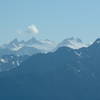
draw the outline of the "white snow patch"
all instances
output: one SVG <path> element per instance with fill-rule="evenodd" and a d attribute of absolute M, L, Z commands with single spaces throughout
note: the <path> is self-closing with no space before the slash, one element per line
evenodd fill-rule
<path fill-rule="evenodd" d="M 12 61 L 12 64 L 15 65 L 15 63 L 16 62 Z"/>
<path fill-rule="evenodd" d="M 1 58 L 0 61 L 0 62 L 4 63 L 8 63 L 7 62 L 6 60 Z"/>
<path fill-rule="evenodd" d="M 18 60 L 16 63 L 17 63 L 17 66 L 21 65 L 20 64 Z"/>
<path fill-rule="evenodd" d="M 74 53 L 78 56 L 81 56 L 81 52 L 79 53 L 75 51 Z"/>

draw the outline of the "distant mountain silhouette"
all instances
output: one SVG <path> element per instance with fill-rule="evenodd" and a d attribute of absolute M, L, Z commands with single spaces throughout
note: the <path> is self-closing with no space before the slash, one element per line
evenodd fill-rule
<path fill-rule="evenodd" d="M 67 47 L 63 47 L 59 48 L 56 52 L 44 54 L 38 54 L 34 55 L 24 62 L 19 67 L 8 72 L 1 73 L 0 76 L 0 96 L 2 99 L 17 100 L 100 100 L 100 44 L 98 38 L 92 45 L 86 48 L 86 47 L 79 49 L 72 49 Z"/>

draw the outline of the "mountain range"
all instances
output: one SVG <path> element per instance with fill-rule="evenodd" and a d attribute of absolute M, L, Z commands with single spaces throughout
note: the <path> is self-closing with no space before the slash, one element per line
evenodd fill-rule
<path fill-rule="evenodd" d="M 21 40 L 23 41 L 18 41 L 18 39 L 14 39 L 14 40 L 7 44 L 2 45 L 0 49 L 2 53 L 1 52 L 1 56 L 5 54 L 6 53 L 8 56 L 8 54 L 23 55 L 31 55 L 44 52 L 48 52 L 51 48 L 52 50 L 52 48 L 55 44 L 52 42 L 48 40 L 40 41 L 36 40 L 38 39 L 32 38 L 31 39 L 27 41 Z M 7 52 L 5 52 L 6 50 Z"/>
<path fill-rule="evenodd" d="M 31 56 L 21 63 L 20 66 L 13 69 L 9 71 L 0 73 L 0 96 L 2 100 L 4 99 L 17 100 L 100 100 L 100 53 L 100 39 L 97 39 L 94 43 L 87 47 L 80 48 L 78 49 L 74 49 L 67 47 L 61 47 L 59 48 L 54 52 L 36 54 L 32 56 Z"/>
<path fill-rule="evenodd" d="M 88 46 L 82 42 L 79 38 L 73 38 L 73 37 L 65 39 L 59 43 L 53 42 L 55 41 L 45 40 L 39 40 L 33 37 L 27 41 L 23 41 L 25 40 L 20 41 L 16 38 L 10 42 L 6 44 L 4 44 L 1 46 L 0 47 L 0 71 L 6 71 L 12 69 L 10 68 L 18 67 L 18 66 L 17 63 L 15 63 L 18 59 L 18 61 L 21 59 L 20 63 L 18 63 L 19 64 L 25 60 L 23 59 L 21 58 L 26 58 L 26 56 L 30 56 L 40 53 L 44 53 L 53 52 L 57 50 L 58 48 L 63 47 L 69 47 L 73 49 L 77 49 Z M 13 55 L 13 59 L 11 58 Z M 12 60 L 15 59 L 15 61 Z M 6 67 L 3 66 L 7 65 L 6 66 Z M 15 64 L 13 64 L 14 62 Z M 16 59 L 17 57 L 17 60 Z"/>
<path fill-rule="evenodd" d="M 17 38 L 10 42 L 10 43 L 2 45 L 1 47 L 0 45 L 0 52 L 1 52 L 0 56 L 4 55 L 5 54 L 9 55 L 9 54 L 24 55 L 30 55 L 30 56 L 34 54 L 41 53 L 45 53 L 50 52 L 54 50 L 59 48 L 60 47 L 69 47 L 74 49 L 78 49 L 84 47 L 88 46 L 87 45 L 83 43 L 80 39 L 76 38 L 76 39 L 72 37 L 70 38 L 65 39 L 59 43 L 53 42 L 55 41 L 45 40 L 37 40 L 37 39 L 33 37 L 27 41 L 21 40 L 23 41 L 18 41 L 18 40 Z"/>

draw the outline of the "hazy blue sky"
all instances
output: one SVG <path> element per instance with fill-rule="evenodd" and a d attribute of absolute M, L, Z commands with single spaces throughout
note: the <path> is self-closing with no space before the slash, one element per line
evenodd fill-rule
<path fill-rule="evenodd" d="M 37 26 L 39 31 L 39 34 L 35 35 L 37 38 L 41 39 L 45 39 L 47 38 L 52 40 L 59 41 L 63 40 L 65 38 L 73 36 L 82 38 L 85 41 L 89 41 L 93 40 L 97 37 L 100 37 L 100 0 L 0 0 L 0 44 L 9 41 L 7 40 L 11 40 L 16 37 L 20 37 L 20 39 L 28 39 L 33 34 L 17 34 L 21 31 L 22 33 L 26 31 L 28 26 L 32 25 L 33 24 Z"/>

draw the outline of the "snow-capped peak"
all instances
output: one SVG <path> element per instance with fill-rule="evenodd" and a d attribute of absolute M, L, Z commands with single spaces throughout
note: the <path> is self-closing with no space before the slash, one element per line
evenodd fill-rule
<path fill-rule="evenodd" d="M 59 42 L 58 47 L 69 47 L 74 49 L 78 49 L 83 47 L 87 47 L 87 45 L 82 42 L 81 39 L 77 38 L 70 37 L 72 38 L 64 39 L 60 44 Z"/>
<path fill-rule="evenodd" d="M 33 37 L 27 41 L 26 42 L 27 45 L 40 44 L 41 44 L 41 42 L 35 38 Z"/>

